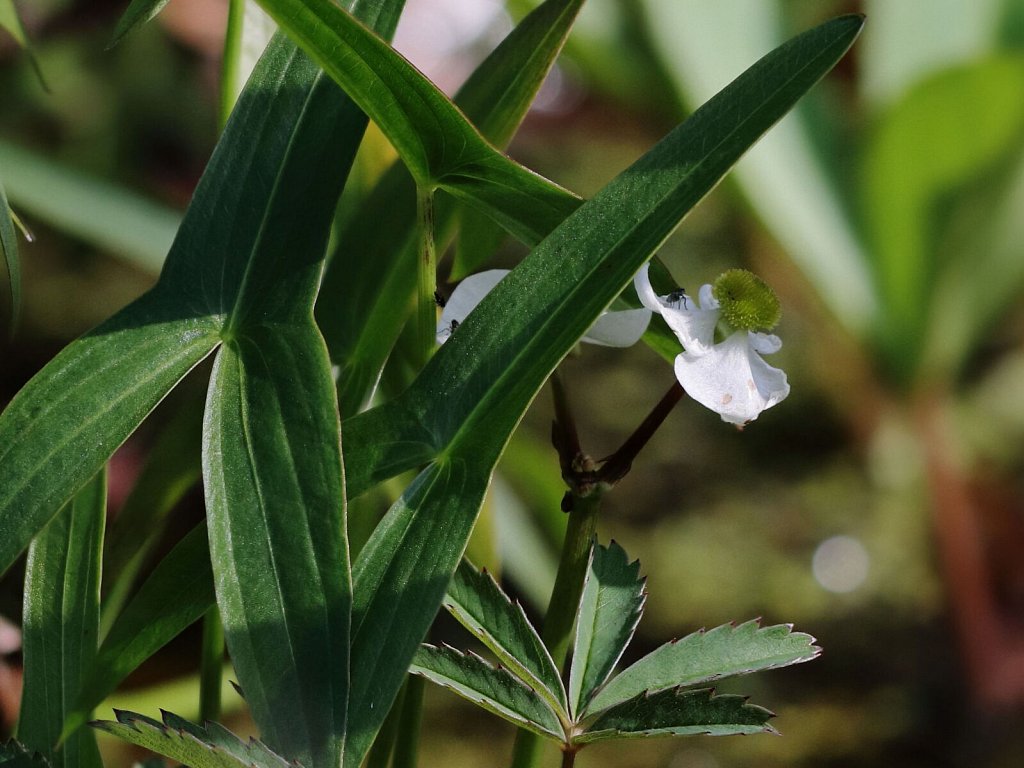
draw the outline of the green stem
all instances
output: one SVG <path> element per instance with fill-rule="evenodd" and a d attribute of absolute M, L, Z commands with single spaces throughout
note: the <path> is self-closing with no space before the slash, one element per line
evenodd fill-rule
<path fill-rule="evenodd" d="M 221 70 L 220 87 L 220 99 L 218 115 L 219 125 L 222 130 L 227 121 L 238 95 L 238 75 L 241 57 L 241 53 L 245 0 L 229 0 L 229 10 Z"/>
<path fill-rule="evenodd" d="M 548 648 L 557 667 L 561 668 L 565 665 L 572 637 L 572 632 L 589 560 L 590 549 L 596 532 L 596 526 L 601 500 L 601 492 L 596 490 L 587 496 L 570 495 L 571 508 L 559 565 L 541 636 Z M 513 751 L 512 768 L 530 768 L 535 765 L 542 741 L 539 736 L 525 730 L 518 730 Z"/>
<path fill-rule="evenodd" d="M 405 684 L 406 690 L 400 713 L 398 729 L 395 742 L 392 768 L 415 768 L 417 763 L 425 686 L 425 680 L 417 676 L 409 675 Z"/>
<path fill-rule="evenodd" d="M 436 304 L 435 300 L 437 263 L 435 246 L 433 189 L 420 186 L 417 190 L 417 212 L 421 245 L 418 266 L 418 283 L 416 329 L 417 349 L 423 362 L 428 360 L 433 351 L 436 341 Z"/>
<path fill-rule="evenodd" d="M 200 675 L 200 722 L 214 721 L 219 718 L 221 707 L 221 689 L 223 660 L 225 644 L 223 627 L 217 607 L 213 607 L 204 615 Z"/>

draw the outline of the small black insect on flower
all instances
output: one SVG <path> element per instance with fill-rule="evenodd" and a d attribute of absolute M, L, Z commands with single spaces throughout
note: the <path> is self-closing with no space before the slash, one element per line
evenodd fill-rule
<path fill-rule="evenodd" d="M 667 295 L 666 299 L 670 304 L 677 305 L 681 302 L 684 309 L 688 309 L 688 303 L 687 305 L 688 297 L 684 288 L 679 287 Z"/>

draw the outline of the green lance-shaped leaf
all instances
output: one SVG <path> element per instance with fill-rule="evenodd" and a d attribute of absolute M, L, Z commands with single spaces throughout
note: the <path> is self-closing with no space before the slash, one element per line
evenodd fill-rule
<path fill-rule="evenodd" d="M 440 90 L 386 44 L 329 0 L 259 0 L 264 9 L 341 85 L 386 135 L 421 188 L 438 187 L 483 210 L 524 242 L 536 242 L 556 226 L 578 204 L 559 187 L 524 168 L 494 148 Z"/>
<path fill-rule="evenodd" d="M 494 666 L 472 653 L 463 653 L 447 646 L 439 647 L 424 644 L 417 652 L 410 667 L 410 672 L 420 675 L 444 687 L 515 724 L 540 735 L 562 740 L 564 732 L 558 717 L 542 697 L 507 669 Z"/>
<path fill-rule="evenodd" d="M 212 556 L 218 601 L 232 661 L 263 738 L 275 748 L 311 766 L 337 765 L 344 736 L 348 688 L 348 646 L 351 591 L 345 536 L 338 419 L 326 352 L 312 323 L 304 329 L 252 328 L 220 350 L 211 380 L 205 424 L 204 471 Z"/>
<path fill-rule="evenodd" d="M 715 695 L 712 689 L 689 690 L 669 689 L 651 694 L 642 693 L 602 713 L 574 743 L 581 745 L 600 740 L 643 737 L 699 735 L 744 735 L 776 732 L 767 722 L 775 715 L 768 710 L 748 703 L 746 697 L 733 695 Z"/>
<path fill-rule="evenodd" d="M 7 270 L 9 279 L 11 299 L 11 322 L 12 330 L 16 326 L 20 312 L 21 296 L 21 274 L 16 231 L 12 213 L 3 184 L 0 182 L 0 248 Z"/>
<path fill-rule="evenodd" d="M 551 371 L 688 212 L 719 180 L 740 155 L 834 64 L 857 36 L 863 20 L 844 16 L 803 34 L 762 59 L 568 219 L 546 239 L 482 301 L 399 398 L 346 421 L 346 477 L 351 498 L 399 472 L 430 462 L 381 522 L 354 565 L 352 709 L 345 761 L 359 764 L 401 682 L 402 674 L 435 614 L 463 551 L 494 467 L 511 432 Z"/>
<path fill-rule="evenodd" d="M 514 604 L 486 571 L 480 571 L 464 559 L 452 579 L 443 603 L 445 609 L 494 653 L 500 663 L 520 677 L 557 711 L 567 711 L 565 690 L 558 671 L 547 649 L 518 602 Z"/>
<path fill-rule="evenodd" d="M 163 264 L 182 219 L 180 212 L 169 209 L 115 184 L 82 173 L 21 147 L 0 140 L 0 167 L 9 197 L 19 210 L 64 232 L 124 259 L 147 272 L 158 273 Z"/>
<path fill-rule="evenodd" d="M 167 4 L 170 0 L 133 0 L 120 18 L 108 47 L 114 47 L 124 36 L 153 19 Z"/>
<path fill-rule="evenodd" d="M 106 509 L 106 472 L 101 470 L 80 492 L 37 536 L 30 547 L 25 578 L 23 639 L 24 647 L 24 688 L 18 727 L 18 739 L 25 745 L 44 754 L 54 768 L 102 768 L 94 734 L 80 730 L 57 747 L 63 723 L 80 691 L 97 649 L 99 620 L 99 598 L 102 544 Z"/>
<path fill-rule="evenodd" d="M 320 136 L 320 129 L 302 133 L 312 116 L 304 111 L 311 90 L 334 97 L 335 86 L 316 72 L 285 38 L 276 43 L 253 78 L 206 171 L 155 289 L 68 347 L 17 395 L 0 418 L 0 571 L 5 570 L 47 520 L 87 480 L 177 382 L 220 343 L 224 319 L 236 308 L 241 284 L 278 284 L 283 290 L 318 279 L 319 264 L 317 252 L 296 250 L 299 257 L 281 261 L 286 244 L 267 236 L 267 222 L 293 221 L 299 226 L 310 224 L 310 207 L 304 195 L 281 192 L 281 169 L 300 160 L 291 140 L 301 135 Z M 305 145 L 311 152 L 319 149 L 314 141 Z"/>
<path fill-rule="evenodd" d="M 117 722 L 99 721 L 92 723 L 94 727 L 135 745 L 140 746 L 191 768 L 296 768 L 297 763 L 287 760 L 272 751 L 260 741 L 254 739 L 244 742 L 222 726 L 208 721 L 203 728 L 167 712 L 163 712 L 163 723 L 140 714 L 116 710 Z"/>
<path fill-rule="evenodd" d="M 269 210 L 227 316 L 207 398 L 204 426 L 203 471 L 217 600 L 232 661 L 261 735 L 274 749 L 313 768 L 334 768 L 340 764 L 347 730 L 351 588 L 346 534 L 339 417 L 326 347 L 312 318 L 334 208 L 367 122 L 363 113 L 311 62 L 288 45 L 288 59 L 274 60 L 283 36 L 279 35 L 249 81 L 270 77 L 292 81 L 280 91 L 284 120 L 296 129 L 280 132 L 286 157 L 271 189 Z M 396 24 L 401 2 L 362 3 L 357 12 L 390 36 Z M 258 119 L 248 87 L 233 111 L 229 126 Z"/>
<path fill-rule="evenodd" d="M 340 236 L 328 265 L 317 306 L 317 320 L 329 347 L 332 361 L 341 368 L 338 378 L 339 403 L 344 418 L 355 413 L 367 399 L 407 317 L 406 303 L 416 287 L 416 261 L 420 244 L 416 226 L 415 184 L 403 166 L 397 162 L 384 174 Z M 581 0 L 547 0 L 526 17 L 479 66 L 455 96 L 455 103 L 488 139 L 501 148 L 509 141 L 561 47 L 581 4 Z M 463 219 L 471 212 L 444 196 L 437 197 L 435 209 L 435 233 L 440 249 L 450 238 L 459 212 Z M 567 211 L 579 201 L 565 192 Z"/>
<path fill-rule="evenodd" d="M 465 449 L 478 437 L 486 443 L 503 442 L 528 403 L 553 368 L 689 210 L 720 180 L 734 162 L 840 58 L 861 30 L 862 18 L 852 16 L 837 18 L 803 34 L 765 56 L 573 214 L 485 298 L 433 358 L 416 382 L 399 398 L 346 421 L 347 444 L 358 448 L 346 454 L 346 476 L 352 498 L 379 482 L 423 463 L 458 443 Z"/>
<path fill-rule="evenodd" d="M 157 566 L 115 620 L 92 662 L 85 671 L 80 693 L 64 724 L 63 733 L 65 737 L 87 721 L 91 712 L 137 667 L 185 629 L 203 616 L 215 603 L 215 599 L 207 538 L 206 524 L 202 524 L 191 531 Z"/>
<path fill-rule="evenodd" d="M 761 627 L 758 621 L 752 620 L 739 625 L 727 624 L 708 631 L 701 630 L 660 647 L 624 670 L 599 691 L 586 708 L 586 714 L 592 714 L 630 699 L 645 691 L 651 692 L 672 687 L 694 685 L 728 677 L 810 661 L 820 654 L 814 638 L 805 633 L 793 632 L 791 624 Z"/>
<path fill-rule="evenodd" d="M 0 0 L 0 27 L 7 31 L 28 56 L 38 79 L 43 88 L 48 89 L 40 66 L 32 49 L 31 42 L 26 32 L 14 0 Z"/>
<path fill-rule="evenodd" d="M 588 700 L 595 690 L 605 682 L 632 638 L 641 616 L 646 599 L 645 579 L 639 577 L 639 561 L 629 562 L 625 551 L 613 541 L 607 548 L 599 545 L 593 548 L 592 557 L 581 596 L 573 644 L 569 683 L 570 701 L 574 715 L 583 711 Z"/>

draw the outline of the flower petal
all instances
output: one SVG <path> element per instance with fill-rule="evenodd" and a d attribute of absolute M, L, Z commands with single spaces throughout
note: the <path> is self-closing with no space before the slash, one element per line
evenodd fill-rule
<path fill-rule="evenodd" d="M 646 308 L 615 311 L 607 311 L 600 315 L 582 338 L 582 342 L 611 347 L 628 347 L 636 343 L 643 335 L 649 324 L 652 312 Z"/>
<path fill-rule="evenodd" d="M 436 339 L 438 344 L 443 344 L 458 324 L 462 323 L 479 302 L 508 274 L 510 270 L 494 269 L 470 275 L 461 281 L 455 289 L 443 308 L 436 330 Z"/>
<path fill-rule="evenodd" d="M 675 360 L 675 373 L 685 391 L 695 400 L 717 413 L 727 422 L 742 425 L 757 418 L 762 411 L 778 403 L 789 394 L 790 389 L 785 372 L 765 364 L 751 344 L 751 334 L 743 331 L 734 334 L 702 354 L 681 353 Z"/>
<path fill-rule="evenodd" d="M 669 302 L 666 297 L 661 297 L 656 294 L 649 280 L 649 263 L 639 269 L 634 278 L 634 285 L 642 304 L 653 311 L 661 314 L 686 351 L 695 354 L 702 354 L 712 347 L 714 339 L 714 332 L 719 316 L 718 302 L 713 298 L 710 285 L 703 286 L 700 291 L 701 302 L 699 306 L 688 297 L 682 298 L 678 301 Z"/>

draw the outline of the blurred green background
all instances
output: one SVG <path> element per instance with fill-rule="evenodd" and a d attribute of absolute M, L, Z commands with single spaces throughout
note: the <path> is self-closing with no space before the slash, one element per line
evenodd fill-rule
<path fill-rule="evenodd" d="M 781 737 L 639 741 L 588 748 L 580 761 L 592 766 L 1017 766 L 1024 760 L 1024 177 L 1024 0 L 589 0 L 569 45 L 510 151 L 529 166 L 585 196 L 594 192 L 733 76 L 789 36 L 837 13 L 859 11 L 869 16 L 865 33 L 838 69 L 765 139 L 684 223 L 660 254 L 679 283 L 693 292 L 728 267 L 746 266 L 764 277 L 783 298 L 783 350 L 769 361 L 787 370 L 793 395 L 740 433 L 685 399 L 606 501 L 599 533 L 620 542 L 648 575 L 649 603 L 627 661 L 695 628 L 761 616 L 767 623 L 790 621 L 819 638 L 825 654 L 814 663 L 743 680 L 730 687 L 777 711 Z M 13 39 L 0 46 L 0 181 L 36 240 L 21 247 L 24 299 L 18 332 L 7 338 L 8 297 L 1 297 L 0 402 L 5 402 L 59 348 L 149 287 L 216 139 L 218 77 L 226 0 L 172 0 L 157 20 L 105 51 L 125 0 L 34 0 L 18 4 L 48 91 Z M 506 583 L 537 617 L 552 581 L 562 519 L 557 458 L 547 442 L 552 410 L 546 393 L 538 400 L 504 459 L 471 553 L 504 573 Z M 562 366 L 586 449 L 596 458 L 609 455 L 674 381 L 670 367 L 643 346 L 623 351 L 586 347 Z M 529 4 L 522 0 L 411 0 L 398 46 L 450 92 Z M 443 691 L 430 690 L 422 762 L 426 766 L 475 766 L 507 762 L 511 728 Z M 188 633 L 133 677 L 121 704 L 150 714 L 160 707 L 194 715 L 193 669 L 199 638 Z M 111 474 L 111 515 L 116 514 L 162 428 L 178 417 L 172 401 L 114 457 Z M 0 645 L 0 738 L 12 728 L 19 659 L 16 645 Z M 163 549 L 202 514 L 202 493 L 193 487 L 169 516 Z M 352 188 L 356 192 L 391 159 L 387 146 L 372 131 Z M 0 582 L 0 614 L 16 625 L 20 615 L 20 572 Z M 505 242 L 491 263 L 511 266 L 522 250 Z M 452 627 L 440 621 L 436 637 L 466 644 Z"/>

